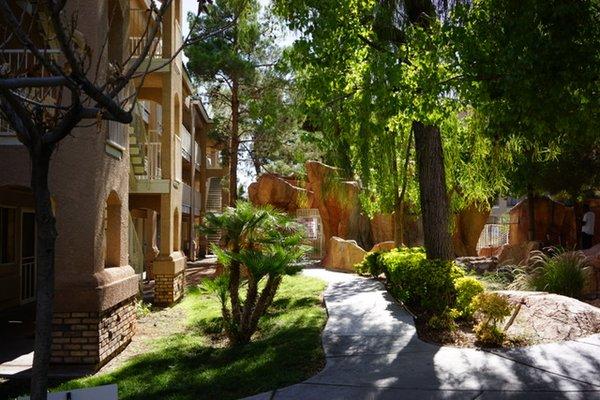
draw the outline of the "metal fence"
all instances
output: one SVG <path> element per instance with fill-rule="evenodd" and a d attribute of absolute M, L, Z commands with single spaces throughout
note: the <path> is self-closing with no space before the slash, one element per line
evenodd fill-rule
<path fill-rule="evenodd" d="M 298 209 L 296 213 L 296 220 L 305 227 L 307 236 L 307 245 L 312 246 L 312 251 L 308 256 L 312 259 L 321 259 L 323 256 L 323 229 L 320 214 L 318 209 Z"/>
<path fill-rule="evenodd" d="M 499 224 L 486 224 L 483 229 L 479 238 L 477 245 L 477 252 L 482 248 L 489 247 L 499 247 L 508 243 L 509 235 L 509 228 L 510 224 L 506 223 Z"/>

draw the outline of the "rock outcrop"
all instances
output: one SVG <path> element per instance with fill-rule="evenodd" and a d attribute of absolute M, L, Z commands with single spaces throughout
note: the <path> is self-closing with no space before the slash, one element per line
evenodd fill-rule
<path fill-rule="evenodd" d="M 551 342 L 577 339 L 595 334 L 600 332 L 600 309 L 575 299 L 569 297 L 541 292 L 511 291 L 499 291 L 498 293 L 506 297 L 515 305 L 523 303 L 513 325 L 508 330 L 509 335 L 526 338 L 534 343 Z"/>
<path fill-rule="evenodd" d="M 396 246 L 394 241 L 384 241 L 386 242 L 381 242 L 374 245 L 370 251 L 371 252 L 386 252 L 391 250 L 395 248 Z"/>
<path fill-rule="evenodd" d="M 535 218 L 536 236 L 534 240 L 542 242 L 546 245 L 560 245 L 572 248 L 577 245 L 577 227 L 574 209 L 563 204 L 544 197 L 536 197 L 534 202 L 535 210 Z M 509 244 L 519 244 L 529 241 L 529 219 L 528 200 L 524 199 L 512 208 L 509 213 L 510 217 Z"/>
<path fill-rule="evenodd" d="M 525 243 L 513 244 L 508 244 L 501 247 L 497 256 L 499 265 L 527 265 L 531 251 L 540 249 L 540 245 L 539 242 L 523 242 Z"/>
<path fill-rule="evenodd" d="M 249 185 L 248 192 L 249 198 L 252 203 L 258 205 L 271 205 L 280 210 L 290 213 L 294 213 L 299 208 L 308 208 L 312 194 L 304 188 L 294 185 L 294 182 L 279 176 L 271 174 L 264 174 L 259 177 L 257 181 Z"/>
<path fill-rule="evenodd" d="M 353 240 L 345 240 L 335 236 L 330 239 L 327 247 L 328 249 L 327 254 L 322 263 L 324 267 L 354 272 L 354 265 L 362 261 L 366 255 L 366 251 L 362 248 Z"/>
<path fill-rule="evenodd" d="M 455 215 L 455 223 L 453 237 L 452 236 L 455 255 L 459 257 L 470 256 L 477 256 L 477 245 L 482 231 L 488 219 L 490 213 L 490 209 L 481 209 L 475 205 L 471 205 L 461 210 L 461 212 Z"/>

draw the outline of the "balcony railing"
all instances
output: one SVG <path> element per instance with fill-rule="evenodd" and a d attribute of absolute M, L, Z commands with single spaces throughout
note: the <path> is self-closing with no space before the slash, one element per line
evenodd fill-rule
<path fill-rule="evenodd" d="M 39 77 L 48 76 L 46 69 L 28 49 L 0 49 L 0 65 L 4 66 L 10 76 L 29 77 Z M 21 95 L 36 102 L 52 104 L 57 97 L 59 88 L 37 87 L 19 90 Z M 11 127 L 8 122 L 0 118 L 0 136 L 15 136 L 15 132 Z M 60 50 L 56 49 L 40 49 L 40 52 L 45 56 L 57 59 L 61 54 Z"/>
<path fill-rule="evenodd" d="M 188 212 L 191 207 L 191 201 L 192 189 L 188 184 L 183 184 L 182 199 L 182 204 L 186 207 Z M 196 213 L 200 210 L 202 198 L 200 192 L 194 190 L 194 206 Z"/>
<path fill-rule="evenodd" d="M 144 178 L 151 180 L 162 179 L 161 160 L 161 142 L 150 142 L 145 145 L 146 149 L 146 161 L 145 159 L 146 165 L 147 177 Z"/>
<path fill-rule="evenodd" d="M 191 162 L 191 160 L 192 138 L 190 133 L 184 125 L 181 125 L 181 132 L 182 138 L 181 136 L 182 146 L 182 154 L 185 159 Z"/>
<path fill-rule="evenodd" d="M 151 29 L 153 24 L 157 24 L 158 22 L 149 16 L 151 11 L 147 9 L 130 9 L 130 25 L 129 52 L 135 57 L 139 57 L 148 42 L 149 38 L 147 36 Z M 155 49 L 153 56 L 160 59 L 163 55 L 163 47 L 161 38 L 155 37 L 150 51 L 151 53 Z M 162 31 L 159 27 L 159 32 Z"/>

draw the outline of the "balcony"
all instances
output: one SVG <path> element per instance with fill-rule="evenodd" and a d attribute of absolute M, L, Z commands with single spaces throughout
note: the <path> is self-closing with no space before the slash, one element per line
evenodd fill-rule
<path fill-rule="evenodd" d="M 147 34 L 153 26 L 151 25 L 159 24 L 159 22 L 152 18 L 148 9 L 130 9 L 130 26 L 129 49 L 129 54 L 131 54 L 135 57 L 139 57 L 148 42 Z M 161 38 L 155 37 L 149 54 L 152 54 L 153 58 L 163 58 L 163 46 Z M 163 31 L 159 26 L 159 32 Z"/>
<path fill-rule="evenodd" d="M 182 212 L 186 214 L 190 214 L 191 207 L 191 203 L 192 189 L 189 185 L 184 183 L 182 193 Z M 193 191 L 194 197 L 194 204 L 195 214 L 199 214 L 201 205 L 202 199 L 201 193 L 195 190 Z"/>
<path fill-rule="evenodd" d="M 7 69 L 7 73 L 11 76 L 21 76 L 38 77 L 49 76 L 45 68 L 29 50 L 23 49 L 0 49 L 0 65 Z M 21 89 L 19 94 L 40 103 L 52 104 L 58 96 L 59 88 L 36 87 L 36 88 Z M 7 121 L 0 118 L 0 145 L 19 145 L 20 141 L 16 138 L 16 134 Z M 59 49 L 39 49 L 42 54 L 53 59 L 57 60 L 61 53 Z"/>

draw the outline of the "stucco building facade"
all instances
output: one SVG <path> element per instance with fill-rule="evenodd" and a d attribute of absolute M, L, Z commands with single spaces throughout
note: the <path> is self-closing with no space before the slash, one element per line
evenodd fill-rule
<path fill-rule="evenodd" d="M 107 122 L 87 127 L 76 128 L 71 135 L 63 140 L 52 158 L 49 181 L 57 223 L 58 237 L 56 244 L 52 363 L 101 366 L 125 347 L 135 333 L 135 300 L 139 296 L 142 279 L 155 278 L 154 302 L 164 306 L 178 301 L 183 294 L 186 260 L 183 248 L 186 240 L 199 242 L 187 225 L 188 237 L 182 231 L 185 197 L 196 196 L 192 220 L 198 221 L 207 199 L 206 169 L 201 169 L 211 148 L 206 144 L 206 136 L 211 122 L 201 104 L 190 100 L 194 93 L 179 56 L 174 56 L 181 43 L 181 0 L 174 0 L 162 23 L 156 54 L 145 62 L 164 66 L 147 76 L 141 88 L 133 122 L 130 126 Z M 23 309 L 35 301 L 35 228 L 33 199 L 30 188 L 30 163 L 28 154 L 4 120 L 0 120 L 0 312 Z M 76 3 L 79 21 L 96 21 L 92 24 L 80 23 L 77 28 L 102 65 L 107 66 L 110 58 L 135 54 L 148 13 L 145 0 L 111 0 L 102 2 L 86 1 Z M 0 50 L 3 63 L 18 63 L 32 56 L 24 50 L 14 47 Z M 186 191 L 183 173 L 186 157 L 189 165 L 199 165 L 192 179 L 194 191 Z M 186 154 L 187 134 L 193 135 L 194 159 Z M 101 50 L 107 39 L 108 50 Z"/>

